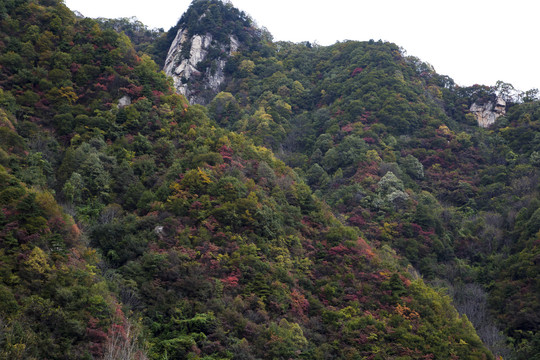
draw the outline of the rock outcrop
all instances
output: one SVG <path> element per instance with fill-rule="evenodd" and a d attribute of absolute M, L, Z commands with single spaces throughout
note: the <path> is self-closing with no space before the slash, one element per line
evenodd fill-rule
<path fill-rule="evenodd" d="M 234 66 L 227 67 L 230 58 L 237 52 L 244 52 L 259 51 L 262 45 L 262 40 L 265 33 L 256 26 L 248 15 L 234 7 L 230 2 L 223 0 L 194 0 L 169 35 L 176 37 L 171 42 L 164 64 L 164 72 L 173 78 L 175 87 L 177 92 L 186 96 L 190 103 L 206 105 L 221 91 L 226 87 L 228 73 L 226 69 L 234 72 Z"/>
<path fill-rule="evenodd" d="M 127 95 L 124 95 L 123 97 L 119 99 L 118 104 L 118 108 L 123 108 L 127 106 L 131 105 L 132 101 L 131 97 Z"/>
<path fill-rule="evenodd" d="M 485 103 L 481 104 L 474 102 L 469 110 L 476 116 L 476 118 L 479 126 L 485 128 L 489 127 L 496 121 L 499 116 L 505 115 L 506 111 L 506 102 L 503 98 L 499 97 L 494 101 L 489 101 Z"/>
<path fill-rule="evenodd" d="M 224 70 L 228 59 L 234 52 L 238 50 L 239 44 L 238 40 L 232 34 L 228 39 L 228 44 L 220 43 L 214 40 L 212 35 L 208 33 L 204 35 L 195 35 L 189 38 L 187 29 L 179 29 L 175 38 L 170 47 L 165 63 L 164 72 L 173 78 L 175 87 L 178 93 L 183 94 L 187 98 L 190 103 L 207 104 L 220 90 L 221 86 L 225 80 L 225 74 Z M 209 53 L 215 54 L 219 54 L 218 57 L 208 58 Z M 189 52 L 185 50 L 189 48 Z"/>

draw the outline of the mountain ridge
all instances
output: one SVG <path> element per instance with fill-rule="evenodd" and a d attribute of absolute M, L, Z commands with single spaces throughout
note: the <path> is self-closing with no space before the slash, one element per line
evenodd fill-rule
<path fill-rule="evenodd" d="M 190 105 L 147 55 L 137 54 L 128 39 L 89 19 L 75 19 L 60 1 L 9 2 L 0 30 L 2 167 L 2 252 L 2 320 L 9 335 L 1 339 L 2 356 L 14 358 L 316 358 L 493 358 L 465 316 L 459 316 L 449 298 L 420 280 L 416 267 L 428 282 L 448 286 L 459 309 L 488 305 L 487 292 L 493 315 L 507 320 L 516 356 L 532 356 L 536 350 L 535 292 L 515 290 L 533 288 L 535 276 L 519 277 L 519 273 L 533 274 L 538 216 L 535 132 L 538 128 L 537 101 L 509 105 L 509 112 L 489 130 L 478 129 L 468 109 L 475 100 L 491 96 L 493 88 L 446 89 L 449 80 L 413 58 L 404 58 L 396 45 L 379 42 L 347 42 L 325 47 L 269 42 L 267 37 L 256 37 L 223 68 L 228 80 L 207 106 Z M 502 353 L 493 320 L 486 320 L 483 336 L 493 331 L 490 347 Z M 54 274 L 66 263 L 79 269 L 78 280 Z M 486 319 L 487 308 L 474 314 L 478 325 Z M 30 312 L 29 303 L 43 303 L 40 312 Z M 526 317 L 517 313 L 527 295 Z M 500 225 L 514 220 L 511 233 Z M 510 295 L 508 308 L 496 303 Z M 215 1 L 198 1 L 192 5 L 213 5 Z M 55 225 L 55 215 L 69 225 Z M 126 95 L 132 103 L 117 104 Z M 510 266 L 496 268 L 497 260 Z M 86 254 L 77 264 L 76 253 Z"/>
<path fill-rule="evenodd" d="M 534 90 L 519 93 L 511 85 L 501 82 L 491 87 L 477 85 L 465 88 L 457 87 L 452 79 L 435 73 L 432 67 L 411 56 L 404 56 L 398 47 L 390 43 L 387 58 L 374 52 L 371 59 L 377 58 L 381 65 L 391 57 L 410 68 L 401 68 L 391 65 L 385 69 L 384 65 L 379 68 L 383 71 L 373 73 L 376 79 L 382 75 L 394 82 L 385 86 L 388 90 L 396 92 L 396 105 L 404 98 L 409 101 L 409 107 L 402 102 L 402 114 L 397 114 L 393 104 L 389 107 L 387 92 L 383 101 L 367 107 L 359 115 L 360 122 L 351 122 L 351 110 L 347 102 L 361 108 L 362 101 L 340 100 L 341 107 L 327 88 L 332 88 L 333 84 L 317 85 L 318 79 L 299 76 L 298 69 L 317 68 L 317 62 L 312 60 L 315 53 L 324 53 L 325 49 L 344 49 L 376 44 L 383 46 L 383 42 L 354 42 L 350 41 L 325 47 L 318 47 L 317 51 L 303 57 L 303 63 L 295 62 L 289 75 L 285 61 L 292 61 L 288 54 L 309 50 L 308 44 L 276 43 L 264 57 L 254 58 L 247 53 L 239 54 L 229 68 L 233 79 L 209 105 L 210 112 L 223 126 L 248 134 L 259 144 L 263 144 L 274 149 L 279 157 L 307 178 L 309 184 L 316 189 L 322 185 L 331 193 L 339 189 L 331 198 L 325 197 L 320 188 L 317 193 L 339 209 L 339 214 L 348 208 L 342 205 L 349 196 L 342 197 L 353 189 L 360 189 L 364 186 L 343 182 L 354 174 L 353 168 L 347 172 L 343 166 L 351 164 L 342 161 L 350 156 L 344 155 L 345 148 L 332 153 L 331 145 L 316 151 L 310 156 L 294 150 L 315 142 L 309 136 L 328 136 L 321 130 L 321 123 L 311 125 L 307 114 L 315 109 L 327 107 L 331 110 L 322 116 L 339 119 L 330 123 L 326 129 L 332 129 L 330 141 L 339 146 L 336 137 L 345 145 L 344 139 L 352 139 L 348 134 L 365 132 L 373 124 L 378 127 L 376 131 L 367 131 L 368 136 L 361 135 L 361 140 L 387 148 L 386 153 L 378 150 L 379 172 L 368 175 L 380 180 L 389 169 L 399 176 L 398 182 L 417 176 L 412 168 L 423 170 L 438 163 L 450 166 L 455 185 L 444 184 L 441 180 L 444 173 L 427 172 L 426 177 L 417 177 L 416 181 L 428 178 L 438 178 L 439 191 L 430 186 L 428 192 L 439 193 L 441 189 L 447 193 L 437 195 L 439 201 L 450 202 L 465 208 L 467 195 L 460 194 L 459 187 L 472 185 L 469 194 L 479 190 L 473 184 L 481 184 L 474 174 L 476 163 L 481 157 L 494 158 L 491 154 L 471 154 L 466 148 L 472 149 L 466 139 L 477 132 L 472 125 L 483 124 L 481 114 L 474 116 L 475 104 L 488 104 L 498 98 L 504 97 L 507 102 L 504 109 L 492 115 L 488 110 L 484 115 L 496 118 L 506 110 L 514 110 L 520 107 L 519 103 L 535 101 Z M 388 152 L 388 145 L 396 142 L 398 135 L 419 133 L 425 148 L 439 148 L 433 141 L 447 141 L 449 145 L 445 151 L 458 152 L 463 165 L 454 165 L 457 157 L 440 158 L 434 163 L 420 156 L 424 150 L 411 153 L 401 147 L 401 156 Z M 354 61 L 349 61 L 349 68 L 336 80 L 337 71 L 332 68 L 332 81 L 339 83 L 361 79 L 373 70 L 361 62 L 353 66 Z M 411 193 L 396 192 L 385 194 L 396 209 L 403 209 L 405 204 L 413 198 Z M 479 320 L 478 326 L 485 326 L 486 340 L 489 336 L 492 345 L 503 340 L 488 334 L 498 333 L 492 321 Z M 425 107 L 420 112 L 411 106 L 411 101 L 416 104 L 429 104 L 431 120 L 426 115 Z M 276 85 L 259 90 L 257 84 L 269 84 L 264 80 L 273 78 L 282 86 Z M 366 223 L 357 213 L 347 215 L 358 224 Z M 290 94 L 295 90 L 302 94 L 302 101 L 295 100 Z M 347 142 L 347 146 L 360 147 L 364 146 L 355 139 Z M 452 242 L 436 245 L 450 250 L 453 246 Z M 505 120 L 504 115 L 501 125 L 490 123 L 492 129 L 502 128 Z M 407 81 L 408 89 L 400 89 L 399 81 Z M 355 193 L 355 197 L 366 197 L 365 191 Z M 448 231 L 437 227 L 439 236 Z M 318 134 L 309 133 L 313 127 L 319 129 Z M 344 51 L 335 50 L 342 58 L 346 56 Z M 421 266 L 423 275 L 432 271 Z M 359 98 L 365 97 L 367 91 L 362 89 Z M 339 121 L 340 132 L 332 128 Z M 440 253 L 437 257 L 447 258 L 448 254 Z M 306 109 L 306 102 L 310 98 L 311 106 Z M 459 234 L 448 234 L 444 235 L 459 238 Z M 481 319 L 489 317 L 487 309 Z M 459 257 L 468 256 L 461 250 Z M 246 97 L 246 91 L 240 89 L 249 89 L 249 97 Z M 478 318 L 475 314 L 468 313 L 471 318 Z M 419 220 L 423 227 L 429 224 Z M 272 55 L 279 61 L 272 61 Z M 367 162 L 364 169 L 370 169 Z M 338 58 L 332 62 L 338 64 Z M 343 98 L 345 93 L 338 93 Z M 462 284 L 455 284 L 462 289 Z M 486 303 L 479 306 L 486 308 Z M 416 85 L 410 86 L 412 80 Z M 389 111 L 384 112 L 385 105 Z M 468 216 L 458 215 L 464 219 Z M 446 284 L 452 289 L 454 285 Z M 461 309 L 468 307 L 462 304 Z M 366 78 L 365 84 L 370 85 Z M 381 226 L 373 225 L 375 229 Z M 408 181 L 407 186 L 413 185 Z M 532 98 L 526 94 L 533 94 Z M 363 131 L 358 131 L 363 126 Z"/>

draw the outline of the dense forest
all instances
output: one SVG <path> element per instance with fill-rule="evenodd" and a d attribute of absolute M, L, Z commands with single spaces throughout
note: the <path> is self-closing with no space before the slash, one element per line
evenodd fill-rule
<path fill-rule="evenodd" d="M 90 19 L 75 15 L 61 0 L 6 0 L 0 4 L 0 359 L 475 359 L 533 359 L 540 356 L 540 103 L 535 89 L 520 93 L 507 83 L 462 87 L 394 44 L 380 41 L 345 41 L 327 47 L 308 43 L 274 42 L 268 30 L 259 29 L 248 15 L 220 0 L 196 0 L 172 30 L 151 30 L 135 19 Z M 188 103 L 162 70 L 172 40 L 182 28 L 188 35 L 211 34 L 215 42 L 201 68 L 212 70 L 222 42 L 237 38 L 241 46 L 226 60 L 225 81 L 205 106 Z M 479 127 L 470 105 L 492 101 L 498 97 L 506 101 L 506 113 L 488 128 Z"/>

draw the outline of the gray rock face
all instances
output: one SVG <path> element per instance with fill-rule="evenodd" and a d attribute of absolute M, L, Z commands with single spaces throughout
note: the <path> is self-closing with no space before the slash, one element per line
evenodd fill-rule
<path fill-rule="evenodd" d="M 495 102 L 488 102 L 483 104 L 479 104 L 475 103 L 471 106 L 470 110 L 476 117 L 479 126 L 485 128 L 491 126 L 498 118 L 506 113 L 506 101 L 499 96 Z"/>
<path fill-rule="evenodd" d="M 224 70 L 227 60 L 234 52 L 238 50 L 239 44 L 237 39 L 232 35 L 229 39 L 230 44 L 221 44 L 214 41 L 211 34 L 201 35 L 195 35 L 188 39 L 188 29 L 180 29 L 170 47 L 165 63 L 164 72 L 173 78 L 175 88 L 177 92 L 185 96 L 190 103 L 205 104 L 209 102 L 211 97 L 219 92 L 221 86 L 225 80 Z M 212 59 L 212 65 L 202 69 L 200 64 L 207 59 L 209 50 L 218 48 L 221 54 L 218 59 Z M 189 54 L 187 57 L 182 53 L 182 48 L 191 42 Z"/>
<path fill-rule="evenodd" d="M 131 99 L 128 95 L 124 95 L 123 97 L 119 99 L 118 104 L 118 108 L 122 108 L 131 105 Z"/>

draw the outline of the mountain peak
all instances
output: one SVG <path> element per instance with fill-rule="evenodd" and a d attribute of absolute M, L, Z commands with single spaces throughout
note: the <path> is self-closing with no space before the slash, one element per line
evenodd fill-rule
<path fill-rule="evenodd" d="M 221 86 L 225 81 L 225 66 L 231 55 L 241 47 L 248 48 L 260 37 L 260 32 L 256 30 L 251 19 L 243 12 L 233 7 L 231 3 L 218 0 L 195 0 L 190 6 L 177 25 L 177 33 L 169 49 L 164 68 L 165 73 L 173 78 L 176 91 L 186 96 L 191 103 L 207 104 L 218 92 Z"/>

